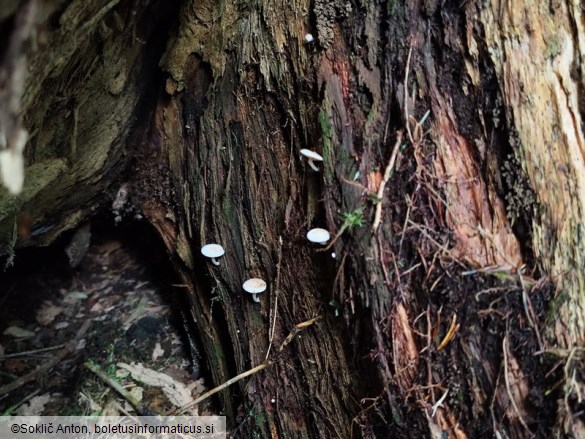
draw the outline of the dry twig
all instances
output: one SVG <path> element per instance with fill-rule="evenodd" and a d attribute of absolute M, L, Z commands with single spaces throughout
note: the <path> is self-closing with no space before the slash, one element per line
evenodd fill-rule
<path fill-rule="evenodd" d="M 172 412 L 172 414 L 178 414 L 183 413 L 190 408 L 217 393 L 234 384 L 242 379 L 255 374 L 276 362 L 276 360 L 266 360 L 265 362 L 234 377 L 222 384 L 210 390 L 202 395 L 198 398 Z M 312 319 L 296 324 L 287 337 L 280 346 L 278 350 L 279 353 L 283 351 L 294 338 L 297 333 L 309 327 L 321 319 L 323 316 L 318 316 Z"/>
<path fill-rule="evenodd" d="M 265 360 L 267 360 L 269 356 L 273 341 L 274 337 L 276 322 L 277 313 L 278 307 L 278 300 L 280 284 L 280 278 L 282 258 L 282 249 L 283 241 L 281 236 L 279 236 L 279 244 L 278 255 L 277 270 L 275 286 L 274 295 L 275 293 L 275 301 L 274 305 L 273 314 L 272 325 L 269 336 L 269 346 L 266 353 Z"/>
<path fill-rule="evenodd" d="M 383 178 L 378 188 L 377 195 L 377 202 L 375 214 L 372 229 L 375 234 L 381 221 L 382 205 L 383 195 L 386 185 L 390 177 L 399 151 L 403 135 L 401 130 L 397 134 L 397 138 L 391 155 L 389 161 L 385 170 Z"/>
<path fill-rule="evenodd" d="M 84 367 L 85 367 L 92 372 L 106 384 L 117 392 L 131 404 L 136 410 L 140 412 L 140 402 L 129 392 L 120 384 L 116 381 L 112 379 L 105 373 L 96 365 L 88 361 L 84 362 Z"/>
<path fill-rule="evenodd" d="M 80 339 L 85 335 L 91 324 L 91 320 L 87 320 L 78 331 L 74 339 L 68 342 L 63 349 L 59 351 L 56 355 L 44 364 L 28 374 L 4 386 L 0 387 L 0 395 L 10 392 L 33 380 L 42 375 L 56 365 L 72 352 L 74 352 Z"/>
<path fill-rule="evenodd" d="M 412 44 L 409 49 L 405 71 L 404 96 L 404 114 L 405 122 L 409 139 L 412 144 L 415 144 L 410 128 L 410 121 L 409 123 L 410 116 L 408 108 L 408 80 L 410 68 L 410 64 L 412 51 Z"/>

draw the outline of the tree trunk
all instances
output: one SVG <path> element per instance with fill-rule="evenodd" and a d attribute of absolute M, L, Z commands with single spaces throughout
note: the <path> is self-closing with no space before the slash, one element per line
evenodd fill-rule
<path fill-rule="evenodd" d="M 578 4 L 553 2 L 547 8 L 527 2 L 466 2 L 456 6 L 430 0 L 423 2 L 266 1 L 246 2 L 185 1 L 181 3 L 113 1 L 87 2 L 38 2 L 27 84 L 21 103 L 24 127 L 29 131 L 24 190 L 18 198 L 0 194 L 0 232 L 14 242 L 20 224 L 19 245 L 46 245 L 99 210 L 112 209 L 114 217 L 142 215 L 157 228 L 180 279 L 177 294 L 188 294 L 211 382 L 216 385 L 258 365 L 267 364 L 265 369 L 218 393 L 220 408 L 241 437 L 488 437 L 579 437 L 585 430 L 580 419 L 585 329 L 584 154 L 581 113 L 583 16 Z M 334 235 L 331 247 L 314 247 L 304 237 L 311 227 L 326 227 Z M 254 276 L 268 281 L 258 304 L 242 291 L 242 282 Z M 218 268 L 201 256 L 200 247 L 214 241 L 227 249 Z M 317 173 L 298 155 L 301 148 L 316 150 L 324 159 Z M 18 9 L 0 9 L 3 36 L 15 38 L 16 33 L 3 25 L 18 16 Z M 315 42 L 305 42 L 306 33 L 315 34 Z"/>

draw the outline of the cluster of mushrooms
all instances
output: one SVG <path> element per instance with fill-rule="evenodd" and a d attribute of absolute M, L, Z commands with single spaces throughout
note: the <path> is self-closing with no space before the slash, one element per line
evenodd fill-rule
<path fill-rule="evenodd" d="M 258 295 L 264 292 L 267 288 L 267 284 L 263 279 L 257 278 L 252 278 L 245 281 L 242 286 L 243 290 L 247 293 L 251 294 L 254 302 L 260 303 Z M 201 249 L 202 256 L 209 258 L 214 265 L 220 266 L 219 258 L 225 254 L 224 248 L 218 244 L 213 243 L 204 245 Z M 327 230 L 320 228 L 312 228 L 307 234 L 307 239 L 311 242 L 324 245 L 330 240 L 330 234 Z M 307 158 L 309 166 L 318 173 L 319 169 L 315 164 L 314 161 L 324 161 L 322 156 L 308 149 L 300 149 L 301 155 Z"/>

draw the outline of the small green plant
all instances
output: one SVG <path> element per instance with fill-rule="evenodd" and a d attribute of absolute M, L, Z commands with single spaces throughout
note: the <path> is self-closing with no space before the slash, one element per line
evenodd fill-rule
<path fill-rule="evenodd" d="M 343 223 L 342 224 L 334 239 L 324 248 L 317 251 L 326 251 L 330 249 L 337 240 L 346 230 L 350 230 L 354 228 L 363 226 L 364 207 L 362 206 L 352 211 L 343 213 L 342 216 Z"/>
<path fill-rule="evenodd" d="M 359 227 L 363 226 L 363 221 L 364 207 L 362 206 L 350 212 L 346 212 L 342 214 L 343 224 L 341 229 L 351 229 L 355 227 Z"/>
<path fill-rule="evenodd" d="M 108 364 L 107 368 L 107 372 L 109 376 L 115 378 L 117 369 L 114 359 L 115 361 L 115 347 L 113 343 L 111 343 L 107 346 L 106 350 L 108 354 L 107 359 Z"/>

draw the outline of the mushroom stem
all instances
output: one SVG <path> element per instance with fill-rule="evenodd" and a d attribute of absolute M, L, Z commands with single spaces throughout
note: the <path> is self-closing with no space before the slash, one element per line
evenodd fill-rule
<path fill-rule="evenodd" d="M 219 260 L 215 258 L 211 258 L 211 261 L 214 265 L 219 266 L 220 264 Z"/>
<path fill-rule="evenodd" d="M 260 301 L 258 295 L 259 294 L 253 293 L 252 296 L 253 301 L 259 303 Z"/>
<path fill-rule="evenodd" d="M 309 166 L 314 170 L 314 171 L 319 172 L 319 168 L 314 164 L 313 160 L 309 158 L 308 161 Z"/>

